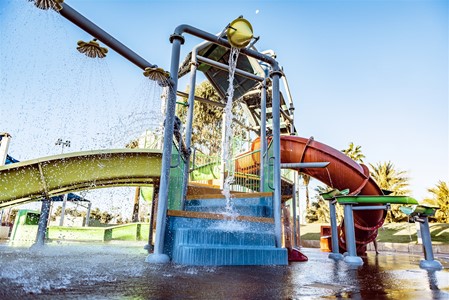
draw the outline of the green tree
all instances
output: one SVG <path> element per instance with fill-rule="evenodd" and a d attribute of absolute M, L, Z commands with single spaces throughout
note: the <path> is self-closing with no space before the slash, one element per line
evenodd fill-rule
<path fill-rule="evenodd" d="M 221 107 L 212 105 L 197 101 L 195 101 L 194 108 L 194 116 L 192 126 L 192 138 L 191 145 L 198 149 L 200 149 L 208 155 L 219 155 L 221 147 L 221 138 L 222 118 L 223 110 Z M 196 86 L 195 93 L 196 96 L 220 103 L 220 98 L 218 94 L 211 84 L 207 80 Z M 178 105 L 177 110 L 177 115 L 185 125 L 188 108 L 187 106 Z M 184 102 L 187 103 L 187 98 L 183 98 Z"/>
<path fill-rule="evenodd" d="M 365 157 L 361 150 L 361 146 L 357 145 L 357 146 L 352 142 L 351 142 L 348 147 L 349 148 L 345 149 L 341 150 L 341 151 L 353 160 L 359 163 L 363 163 L 363 160 Z"/>
<path fill-rule="evenodd" d="M 99 208 L 95 208 L 91 210 L 90 219 L 95 220 L 97 220 L 104 224 L 108 224 L 112 219 L 113 217 L 110 213 L 105 211 L 101 212 Z"/>
<path fill-rule="evenodd" d="M 319 222 L 323 223 L 330 222 L 330 214 L 329 203 L 320 196 L 320 194 L 328 192 L 334 189 L 328 186 L 327 186 L 318 186 L 314 189 L 318 194 L 314 197 L 314 201 L 306 211 L 306 218 L 307 222 Z M 337 222 L 341 222 L 343 218 L 343 206 L 336 204 L 336 208 Z"/>
<path fill-rule="evenodd" d="M 409 183 L 409 179 L 406 171 L 397 170 L 392 162 L 390 161 L 386 162 L 379 162 L 375 165 L 369 163 L 371 170 L 371 175 L 381 189 L 391 191 L 393 195 L 406 195 L 410 193 L 410 190 L 408 189 Z M 387 222 L 396 222 L 405 221 L 408 219 L 406 215 L 402 213 L 399 209 L 400 205 L 393 204 L 390 211 L 388 211 L 386 219 Z"/>
<path fill-rule="evenodd" d="M 316 199 L 310 206 L 307 210 L 306 215 L 306 219 L 307 223 L 319 222 L 320 223 L 326 223 L 330 222 L 330 213 L 328 203 L 319 196 L 317 195 L 315 199 Z"/>
<path fill-rule="evenodd" d="M 443 181 L 439 181 L 435 187 L 427 189 L 434 196 L 430 199 L 425 200 L 430 200 L 435 202 L 439 205 L 439 209 L 436 211 L 435 216 L 431 219 L 433 219 L 437 222 L 444 223 L 449 223 L 449 188 L 448 183 Z"/>
<path fill-rule="evenodd" d="M 191 145 L 200 150 L 207 155 L 221 155 L 222 131 L 222 116 L 224 111 L 222 107 L 217 106 L 197 101 L 195 101 L 194 108 L 194 116 L 192 126 L 192 138 Z M 197 86 L 195 90 L 195 95 L 201 98 L 207 99 L 216 102 L 220 102 L 220 97 L 213 86 L 208 81 L 204 81 Z M 245 122 L 242 109 L 239 102 L 234 102 L 233 109 L 234 118 L 244 124 Z M 248 135 L 246 130 L 240 129 L 238 123 L 233 123 L 234 133 L 234 138 L 246 139 Z M 177 110 L 177 115 L 185 125 L 188 108 L 186 105 L 178 105 Z M 183 98 L 184 103 L 187 103 L 188 99 L 187 98 Z"/>

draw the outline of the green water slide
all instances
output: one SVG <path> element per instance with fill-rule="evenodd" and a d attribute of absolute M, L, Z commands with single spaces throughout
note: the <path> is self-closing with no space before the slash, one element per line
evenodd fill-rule
<path fill-rule="evenodd" d="M 136 149 L 121 149 L 117 150 L 101 150 L 71 153 L 47 157 L 0 166 L 0 208 L 12 206 L 38 200 L 44 197 L 51 197 L 83 190 L 122 186 L 151 186 L 158 183 L 160 178 L 162 154 L 160 150 Z"/>

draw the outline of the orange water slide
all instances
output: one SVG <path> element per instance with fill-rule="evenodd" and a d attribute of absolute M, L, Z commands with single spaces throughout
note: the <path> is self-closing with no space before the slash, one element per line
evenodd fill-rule
<path fill-rule="evenodd" d="M 370 177 L 368 168 L 365 165 L 357 163 L 341 152 L 322 143 L 316 141 L 312 138 L 309 139 L 295 136 L 281 136 L 281 163 L 318 162 L 329 162 L 330 164 L 325 168 L 316 168 L 300 169 L 299 171 L 312 177 L 320 181 L 333 188 L 341 190 L 345 189 L 349 189 L 351 195 L 383 195 L 383 193 L 374 180 Z M 366 252 L 366 245 L 377 237 L 377 229 L 383 224 L 385 217 L 385 210 L 359 210 L 354 212 L 355 233 L 357 245 L 358 254 Z M 260 156 L 258 151 L 254 154 L 244 156 L 237 167 L 249 170 L 248 165 L 251 164 L 254 166 L 260 164 Z M 342 251 L 346 249 L 344 234 L 344 224 L 340 224 L 342 229 L 339 234 L 340 238 L 339 244 Z M 258 138 L 252 143 L 252 151 L 260 150 L 260 139 Z"/>

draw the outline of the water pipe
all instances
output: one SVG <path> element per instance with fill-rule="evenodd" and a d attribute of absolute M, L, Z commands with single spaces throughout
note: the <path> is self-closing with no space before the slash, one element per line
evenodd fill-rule
<path fill-rule="evenodd" d="M 170 71 L 171 79 L 167 102 L 164 135 L 164 142 L 162 152 L 162 161 L 159 191 L 159 196 L 156 231 L 156 235 L 154 253 L 148 255 L 145 261 L 151 263 L 156 263 L 160 264 L 167 263 L 171 260 L 168 255 L 163 253 L 165 234 L 165 230 L 167 214 L 169 182 L 172 148 L 174 129 L 174 125 L 176 105 L 176 95 L 178 80 L 178 74 L 180 54 L 180 48 L 184 41 L 184 36 L 174 34 L 170 38 L 172 45 L 171 67 Z"/>
<path fill-rule="evenodd" d="M 195 97 L 196 81 L 196 77 L 197 69 L 199 64 L 197 58 L 199 49 L 210 42 L 203 42 L 193 48 L 191 53 L 190 74 L 190 88 L 188 98 L 188 109 L 186 119 L 186 129 L 185 144 L 187 149 L 191 149 L 192 127 L 193 123 L 194 107 Z M 190 170 L 190 155 L 186 159 L 183 172 L 182 198 L 181 209 L 184 210 L 185 206 L 185 198 L 187 193 L 188 185 L 188 181 Z"/>
<path fill-rule="evenodd" d="M 262 81 L 261 94 L 261 111 L 260 120 L 261 118 L 260 127 L 260 138 L 261 142 L 260 151 L 260 182 L 259 186 L 260 192 L 265 192 L 265 174 L 266 154 L 267 150 L 266 127 L 266 104 L 267 92 L 267 88 L 266 84 L 267 82 L 266 78 Z"/>
<path fill-rule="evenodd" d="M 272 82 L 272 132 L 273 136 L 272 139 L 274 162 L 274 167 L 273 178 L 274 176 L 273 208 L 275 223 L 275 234 L 277 247 L 281 247 L 282 243 L 281 212 L 281 179 L 280 134 L 280 102 L 279 79 L 282 75 L 282 73 L 276 64 L 277 69 L 274 68 L 270 75 Z"/>
<path fill-rule="evenodd" d="M 157 66 L 150 63 L 134 52 L 102 29 L 75 10 L 64 2 L 65 3 L 61 3 L 62 8 L 59 12 L 61 15 L 91 35 L 99 40 L 125 58 L 143 70 L 148 67 L 157 68 Z"/>
<path fill-rule="evenodd" d="M 309 162 L 305 163 L 281 163 L 281 168 L 289 169 L 290 168 L 296 169 L 299 168 L 299 169 L 306 168 L 325 168 L 331 163 L 329 162 Z"/>

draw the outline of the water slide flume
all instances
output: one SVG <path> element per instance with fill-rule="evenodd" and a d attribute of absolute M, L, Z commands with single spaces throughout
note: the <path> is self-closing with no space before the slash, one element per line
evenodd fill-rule
<path fill-rule="evenodd" d="M 331 147 L 316 141 L 312 138 L 309 139 L 295 136 L 281 136 L 281 163 L 286 164 L 303 163 L 330 162 L 326 168 L 293 168 L 316 179 L 337 190 L 349 189 L 349 196 L 357 195 L 372 196 L 382 196 L 383 193 L 376 183 L 370 176 L 368 168 L 365 166 L 357 163 L 341 152 Z M 357 244 L 357 249 L 359 253 L 363 253 L 366 248 L 366 244 L 377 238 L 377 229 L 383 224 L 385 217 L 385 210 L 360 210 L 354 212 L 355 236 Z M 253 141 L 251 150 L 255 154 L 242 156 L 241 160 L 236 162 L 236 168 L 241 171 L 248 170 L 252 170 L 261 163 L 260 156 L 260 139 L 258 138 Z M 346 248 L 344 233 L 344 224 L 342 224 L 340 234 L 340 246 L 344 251 Z M 379 200 L 376 202 L 377 197 L 373 197 L 373 203 L 369 203 L 369 205 L 382 205 Z M 360 202 L 358 205 L 368 205 Z"/>
<path fill-rule="evenodd" d="M 159 181 L 161 169 L 161 152 L 157 150 L 137 149 L 121 149 L 117 150 L 99 150 L 64 154 L 25 161 L 0 167 L 0 208 L 16 205 L 73 192 L 89 189 L 123 186 L 151 186 Z"/>

